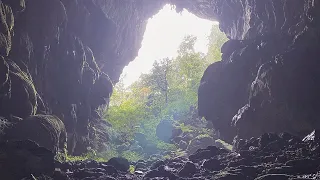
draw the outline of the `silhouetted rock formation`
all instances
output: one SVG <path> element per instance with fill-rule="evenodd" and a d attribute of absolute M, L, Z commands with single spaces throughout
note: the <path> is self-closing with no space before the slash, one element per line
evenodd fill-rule
<path fill-rule="evenodd" d="M 319 128 L 319 122 L 316 116 L 320 108 L 318 90 L 319 92 L 319 63 L 317 58 L 320 54 L 318 50 L 319 44 L 319 2 L 311 0 L 299 1 L 270 1 L 226 1 L 213 1 L 221 4 L 216 7 L 221 14 L 218 18 L 221 22 L 220 27 L 231 39 L 222 46 L 222 61 L 209 66 L 203 76 L 199 90 L 199 114 L 212 122 L 219 131 L 224 139 L 229 142 L 237 135 L 241 138 L 258 137 L 264 133 L 271 132 L 288 132 L 303 137 L 315 128 Z"/>
<path fill-rule="evenodd" d="M 137 55 L 148 18 L 155 14 L 165 3 L 161 1 L 143 4 L 144 1 L 90 0 L 0 0 L 1 11 L 0 42 L 0 116 L 9 121 L 17 130 L 27 123 L 26 127 L 33 126 L 26 118 L 36 115 L 54 115 L 63 121 L 67 132 L 68 140 L 68 152 L 76 156 L 86 152 L 89 146 L 95 149 L 102 150 L 104 141 L 108 139 L 101 116 L 98 112 L 99 108 L 107 107 L 113 84 L 117 82 L 123 68 Z M 16 137 L 24 137 L 23 132 L 18 130 L 16 135 Z M 55 133 L 48 130 L 44 137 Z M 17 124 L 16 120 L 24 121 Z M 39 141 L 35 136 L 32 140 Z"/>

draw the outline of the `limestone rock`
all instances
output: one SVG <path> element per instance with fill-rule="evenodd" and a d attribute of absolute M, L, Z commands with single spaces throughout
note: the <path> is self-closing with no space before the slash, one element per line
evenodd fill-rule
<path fill-rule="evenodd" d="M 165 142 L 170 142 L 170 141 L 172 137 L 172 132 L 174 128 L 173 124 L 172 123 L 172 122 L 165 120 L 162 121 L 157 125 L 156 132 L 157 137 L 161 140 Z"/>
<path fill-rule="evenodd" d="M 3 179 L 21 179 L 28 176 L 32 174 L 35 176 L 45 175 L 52 176 L 54 171 L 54 154 L 45 148 L 39 146 L 32 141 L 26 140 L 24 141 L 15 141 L 1 142 L 0 145 L 1 162 L 3 162 L 2 166 L 0 166 L 0 173 Z"/>
<path fill-rule="evenodd" d="M 119 158 L 121 157 L 117 158 L 112 158 L 106 163 L 109 165 L 114 166 L 117 170 L 127 172 L 129 169 L 129 163 L 127 159 L 123 158 Z"/>
<path fill-rule="evenodd" d="M 67 140 L 65 128 L 63 122 L 58 118 L 54 116 L 46 115 L 34 115 L 36 116 L 31 116 L 15 124 L 6 131 L 6 139 L 15 140 L 31 140 L 35 142 L 41 146 L 46 148 L 56 154 L 59 152 L 65 153 L 66 147 L 66 142 Z"/>

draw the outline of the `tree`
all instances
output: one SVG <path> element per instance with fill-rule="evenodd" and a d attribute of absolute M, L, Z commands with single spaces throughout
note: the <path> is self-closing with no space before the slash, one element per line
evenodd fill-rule
<path fill-rule="evenodd" d="M 159 61 L 160 62 L 156 61 L 153 65 L 153 68 L 151 72 L 150 80 L 151 86 L 153 89 L 153 91 L 159 92 L 164 95 L 166 105 L 168 102 L 168 92 L 169 88 L 168 79 L 169 74 L 172 67 L 172 60 L 168 58 L 166 58 Z"/>
<path fill-rule="evenodd" d="M 188 115 L 191 106 L 196 107 L 198 99 L 197 93 L 201 78 L 207 67 L 213 62 L 218 61 L 221 57 L 220 49 L 222 45 L 227 39 L 225 35 L 219 31 L 218 26 L 213 25 L 209 39 L 208 54 L 204 54 L 196 51 L 194 47 L 197 40 L 195 36 L 188 35 L 184 38 L 179 47 L 177 57 L 173 59 L 165 58 L 154 62 L 151 72 L 141 75 L 139 79 L 127 88 L 123 86 L 123 76 L 115 87 L 110 104 L 106 119 L 112 124 L 113 128 L 120 132 L 127 141 L 131 140 L 136 132 L 143 132 L 151 142 L 158 142 L 155 132 L 156 127 L 162 119 L 173 119 L 177 121 Z"/>
<path fill-rule="evenodd" d="M 221 60 L 221 48 L 222 46 L 228 39 L 224 33 L 220 31 L 219 27 L 220 26 L 216 24 L 212 26 L 210 35 L 209 36 L 209 43 L 208 47 L 207 60 L 212 63 L 217 61 Z"/>

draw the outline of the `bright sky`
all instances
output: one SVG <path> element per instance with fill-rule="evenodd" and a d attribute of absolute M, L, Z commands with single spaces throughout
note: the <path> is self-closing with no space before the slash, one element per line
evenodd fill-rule
<path fill-rule="evenodd" d="M 210 33 L 211 27 L 215 22 L 210 21 L 203 19 L 201 19 L 190 13 L 184 10 L 182 13 L 177 13 L 170 5 L 166 5 L 160 12 L 148 20 L 148 24 L 143 38 L 142 45 L 137 56 L 134 61 L 130 62 L 130 64 L 123 69 L 122 77 L 124 74 L 124 85 L 128 86 L 138 79 L 142 73 L 146 73 L 151 70 L 154 61 L 168 57 L 176 57 L 178 48 L 183 39 L 187 35 L 194 35 L 199 39 L 195 45 L 195 49 L 200 52 L 207 53 L 208 37 Z"/>

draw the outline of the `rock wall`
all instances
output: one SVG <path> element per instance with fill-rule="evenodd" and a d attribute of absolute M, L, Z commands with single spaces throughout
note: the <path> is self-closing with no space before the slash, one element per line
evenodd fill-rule
<path fill-rule="evenodd" d="M 271 131 L 286 131 L 301 135 L 318 126 L 317 113 L 320 106 L 318 98 L 319 80 L 317 53 L 319 34 L 319 2 L 315 0 L 193 0 L 162 0 L 156 1 L 141 0 L 0 0 L 0 117 L 9 124 L 24 120 L 31 116 L 45 114 L 54 115 L 63 121 L 67 132 L 69 153 L 76 155 L 83 153 L 89 146 L 99 149 L 103 148 L 101 141 L 108 139 L 103 129 L 104 124 L 98 109 L 107 105 L 113 84 L 117 82 L 123 68 L 137 56 L 148 19 L 167 3 L 175 5 L 178 12 L 185 8 L 199 17 L 219 21 L 221 30 L 231 39 L 222 48 L 222 61 L 209 66 L 203 76 L 199 90 L 199 114 L 211 121 L 225 139 L 230 142 L 237 135 L 245 138 Z"/>
<path fill-rule="evenodd" d="M 26 119 L 31 116 L 44 114 L 55 115 L 63 121 L 68 135 L 68 149 L 70 154 L 79 155 L 87 150 L 88 146 L 98 149 L 103 148 L 103 142 L 108 138 L 104 128 L 104 124 L 98 109 L 106 106 L 111 93 L 113 84 L 117 82 L 124 66 L 134 59 L 140 47 L 147 20 L 163 6 L 163 2 L 156 2 L 143 5 L 144 1 L 92 0 L 0 0 L 1 11 L 0 42 L 0 117 L 13 124 Z M 22 132 L 18 130 L 13 132 Z"/>
<path fill-rule="evenodd" d="M 319 128 L 318 113 L 320 107 L 319 100 L 319 55 L 319 2 L 312 0 L 281 0 L 277 1 L 271 0 L 262 1 L 250 0 L 242 1 L 213 1 L 220 4 L 217 9 L 219 15 L 217 19 L 221 22 L 220 27 L 231 39 L 222 46 L 222 61 L 209 66 L 203 76 L 199 90 L 199 114 L 212 121 L 215 127 L 219 129 L 225 140 L 231 142 L 236 135 L 240 138 L 258 137 L 267 132 L 288 132 L 302 137 L 313 130 Z M 208 15 L 205 10 L 204 15 Z"/>

